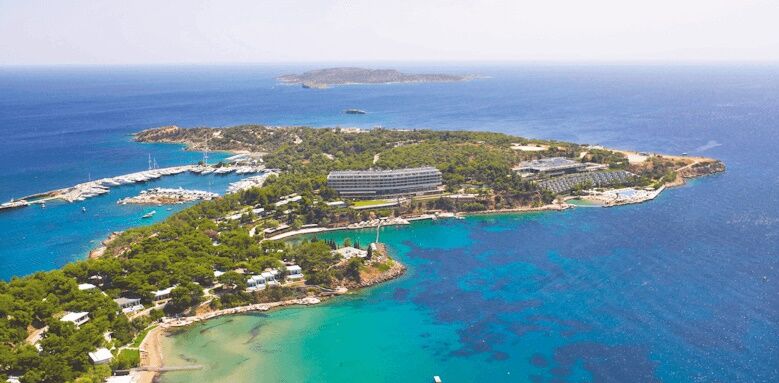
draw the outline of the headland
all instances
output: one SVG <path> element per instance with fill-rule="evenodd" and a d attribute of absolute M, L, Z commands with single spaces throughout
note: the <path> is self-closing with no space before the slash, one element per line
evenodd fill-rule
<path fill-rule="evenodd" d="M 173 328 L 224 315 L 291 305 L 309 305 L 339 294 L 398 277 L 405 268 L 390 257 L 378 237 L 383 225 L 404 225 L 413 220 L 459 218 L 469 214 L 519 213 L 570 209 L 567 198 L 602 198 L 612 205 L 647 201 L 686 179 L 724 171 L 724 165 L 715 159 L 619 151 L 592 145 L 530 139 L 491 132 L 290 127 L 244 126 L 217 129 L 165 127 L 137 133 L 138 142 L 179 142 L 194 150 L 203 148 L 240 152 L 237 163 L 189 165 L 168 169 L 152 169 L 135 176 L 114 177 L 54 192 L 44 198 L 87 199 L 97 186 L 107 189 L 112 181 L 144 182 L 147 177 L 190 171 L 198 174 L 265 171 L 261 179 L 248 180 L 224 196 L 202 201 L 158 223 L 124 231 L 107 240 L 99 257 L 69 264 L 60 270 L 15 279 L 8 284 L 10 291 L 29 292 L 10 296 L 13 306 L 30 312 L 15 314 L 13 352 L 39 346 L 44 352 L 34 354 L 42 366 L 52 357 L 47 341 L 29 345 L 26 340 L 32 333 L 51 331 L 67 344 L 56 352 L 76 359 L 84 349 L 81 326 L 94 334 L 113 333 L 111 340 L 93 341 L 112 355 L 117 370 L 136 368 L 142 360 L 132 345 L 141 344 L 148 328 Z M 334 242 L 314 238 L 295 242 L 280 241 L 299 234 L 333 230 L 377 228 L 377 239 L 370 243 Z M 152 344 L 142 348 L 145 354 L 142 370 L 154 370 L 159 359 Z M 64 372 L 74 377 L 96 373 L 92 366 L 71 366 Z M 15 375 L 39 374 L 39 368 L 29 366 L 12 371 Z M 22 304 L 31 300 L 45 302 L 46 310 L 35 310 Z M 57 302 L 45 299 L 51 293 L 62 297 Z"/>

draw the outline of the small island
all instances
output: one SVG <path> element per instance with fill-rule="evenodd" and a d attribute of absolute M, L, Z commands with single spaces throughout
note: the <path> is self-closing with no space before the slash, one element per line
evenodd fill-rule
<path fill-rule="evenodd" d="M 359 84 L 417 83 L 438 82 L 449 82 L 464 81 L 473 77 L 447 74 L 411 74 L 403 73 L 393 69 L 371 69 L 352 67 L 337 67 L 309 71 L 301 74 L 291 74 L 279 76 L 277 80 L 282 83 L 289 84 L 300 84 L 303 88 L 322 89 L 332 85 Z"/>

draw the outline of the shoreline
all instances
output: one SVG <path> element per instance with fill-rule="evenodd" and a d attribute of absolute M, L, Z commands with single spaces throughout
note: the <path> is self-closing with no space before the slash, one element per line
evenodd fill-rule
<path fill-rule="evenodd" d="M 276 309 L 293 306 L 311 307 L 319 304 L 341 295 L 348 294 L 349 290 L 337 290 L 334 295 L 310 296 L 302 298 L 266 303 L 259 303 L 212 311 L 181 318 L 163 318 L 160 324 L 147 333 L 139 348 L 141 355 L 140 370 L 135 370 L 136 383 L 154 383 L 161 372 L 145 370 L 146 369 L 164 368 L 164 355 L 162 347 L 162 337 L 177 329 L 183 328 L 224 316 L 243 314 L 253 312 L 264 312 Z M 390 258 L 393 262 L 392 268 L 368 280 L 363 281 L 353 291 L 357 292 L 398 278 L 407 272 L 407 267 L 396 259 Z"/>

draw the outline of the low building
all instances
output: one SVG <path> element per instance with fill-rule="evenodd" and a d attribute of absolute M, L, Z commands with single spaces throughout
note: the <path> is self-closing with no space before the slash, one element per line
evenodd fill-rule
<path fill-rule="evenodd" d="M 391 170 L 340 171 L 334 171 L 329 174 L 327 180 L 329 186 L 339 192 L 340 196 L 351 198 L 391 197 L 396 196 L 420 194 L 436 191 L 442 184 L 442 176 L 440 171 L 433 167 L 421 167 L 419 168 L 411 168 Z"/>
<path fill-rule="evenodd" d="M 140 298 L 131 298 L 121 297 L 113 300 L 121 307 L 123 313 L 129 313 L 141 310 L 143 306 Z"/>
<path fill-rule="evenodd" d="M 176 287 L 174 286 L 164 289 L 153 292 L 153 299 L 154 301 L 158 301 L 166 299 L 170 297 L 170 295 L 171 291 Z"/>
<path fill-rule="evenodd" d="M 110 362 L 113 356 L 109 350 L 105 348 L 99 348 L 93 352 L 89 352 L 88 354 L 90 358 L 95 365 L 106 364 Z"/>
<path fill-rule="evenodd" d="M 302 269 L 300 266 L 296 265 L 291 265 L 286 267 L 287 274 L 286 278 L 289 280 L 298 280 L 303 279 Z"/>
<path fill-rule="evenodd" d="M 261 276 L 264 277 L 267 285 L 278 285 L 279 283 L 277 279 L 277 275 L 279 274 L 279 271 L 275 269 L 271 269 L 265 271 L 261 273 Z"/>
<path fill-rule="evenodd" d="M 624 184 L 633 180 L 636 176 L 632 173 L 622 170 L 617 171 L 593 172 L 578 174 L 571 174 L 553 178 L 539 182 L 538 186 L 542 189 L 548 190 L 555 193 L 562 193 L 572 190 L 578 186 L 586 186 L 586 188 L 610 186 Z"/>
<path fill-rule="evenodd" d="M 67 312 L 59 321 L 74 323 L 77 327 L 85 323 L 89 320 L 89 312 Z"/>
<path fill-rule="evenodd" d="M 587 168 L 587 164 L 579 162 L 563 157 L 553 157 L 549 158 L 544 158 L 520 163 L 513 169 L 523 177 L 544 176 L 552 177 L 566 174 L 582 172 Z"/>
<path fill-rule="evenodd" d="M 365 250 L 354 248 L 356 247 L 346 246 L 348 247 L 343 247 L 332 251 L 332 253 L 339 255 L 345 259 L 349 259 L 354 257 L 365 258 L 367 257 L 367 251 Z"/>
<path fill-rule="evenodd" d="M 266 288 L 266 280 L 264 276 L 260 275 L 255 275 L 247 279 L 247 290 L 252 291 L 258 290 L 262 290 Z"/>
<path fill-rule="evenodd" d="M 78 288 L 80 291 L 91 290 L 96 288 L 96 286 L 92 284 L 88 283 L 82 283 L 78 285 Z"/>

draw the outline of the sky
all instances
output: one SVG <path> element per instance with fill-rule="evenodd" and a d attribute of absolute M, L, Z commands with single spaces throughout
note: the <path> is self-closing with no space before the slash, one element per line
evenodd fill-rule
<path fill-rule="evenodd" d="M 365 0 L 225 0 L 221 1 L 179 0 L 86 1 L 82 0 L 0 0 L 0 65 L 38 65 L 83 64 L 89 65 L 396 61 L 401 62 L 515 61 L 546 62 L 620 62 L 779 61 L 779 0 L 515 0 L 511 1 Z"/>

